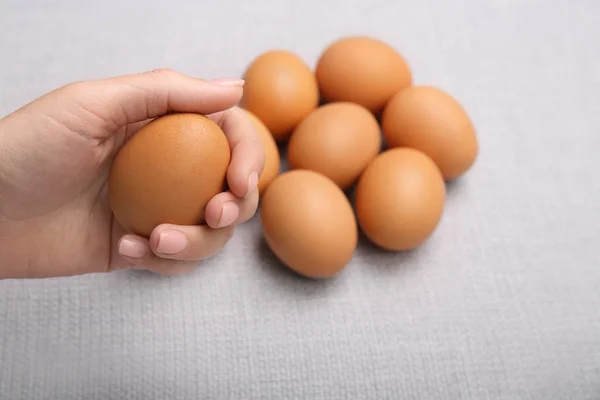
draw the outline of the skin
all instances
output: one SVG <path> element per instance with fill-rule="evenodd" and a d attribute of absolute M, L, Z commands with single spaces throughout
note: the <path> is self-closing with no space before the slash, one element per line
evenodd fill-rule
<path fill-rule="evenodd" d="M 157 70 L 151 72 L 73 83 L 46 94 L 0 120 L 0 278 L 36 278 L 98 273 L 131 268 L 148 270 L 167 275 L 180 274 L 196 268 L 198 261 L 216 254 L 230 238 L 236 225 L 253 217 L 258 204 L 257 180 L 264 167 L 265 154 L 258 135 L 243 111 L 235 106 L 242 97 L 244 81 L 238 79 L 200 80 L 169 70 Z M 216 195 L 208 204 L 206 210 L 206 226 L 177 226 L 165 224 L 156 227 L 148 239 L 126 233 L 113 217 L 107 198 L 107 180 L 112 160 L 121 146 L 145 124 L 152 119 L 170 112 L 195 112 L 208 115 L 221 126 L 232 150 L 232 157 L 227 176 L 229 191 Z"/>

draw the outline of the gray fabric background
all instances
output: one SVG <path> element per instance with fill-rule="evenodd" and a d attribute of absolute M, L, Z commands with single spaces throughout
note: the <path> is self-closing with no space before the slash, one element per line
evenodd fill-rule
<path fill-rule="evenodd" d="M 0 399 L 600 399 L 600 252 L 595 249 L 600 239 L 600 129 L 600 4 L 595 0 L 512 0 L 394 1 L 390 0 L 284 1 L 151 1 L 0 0 L 0 114 L 5 115 L 44 92 L 71 81 L 167 67 L 207 78 L 240 75 L 249 61 L 260 52 L 278 46 L 296 51 L 313 65 L 325 45 L 342 34 L 373 34 L 391 43 L 404 53 L 414 70 L 416 82 L 438 85 L 455 95 L 469 111 L 479 131 L 482 152 L 475 168 L 449 191 L 447 209 L 438 231 L 426 245 L 411 254 L 384 254 L 363 243 L 346 271 L 337 279 L 319 283 L 302 280 L 284 271 L 261 245 L 258 218 L 240 227 L 223 252 L 190 275 L 171 279 L 130 272 L 52 280 L 0 282 Z"/>

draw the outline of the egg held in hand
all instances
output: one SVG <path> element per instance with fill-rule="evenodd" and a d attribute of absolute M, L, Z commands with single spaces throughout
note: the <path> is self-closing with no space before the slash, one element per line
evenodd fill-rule
<path fill-rule="evenodd" d="M 309 278 L 320 279 L 332 277 L 340 272 L 350 261 L 357 245 L 358 230 L 356 220 L 350 203 L 343 192 L 334 182 L 317 172 L 306 170 L 294 170 L 282 174 L 271 183 L 262 200 L 261 219 L 265 240 L 275 255 L 288 267 L 299 274 Z"/>
<path fill-rule="evenodd" d="M 438 225 L 443 214 L 446 192 L 445 183 L 439 170 L 433 161 L 426 155 L 416 150 L 408 148 L 395 148 L 381 153 L 365 170 L 356 187 L 355 207 L 359 224 L 362 230 L 371 241 L 381 248 L 393 251 L 411 250 L 422 244 L 434 231 Z"/>
<path fill-rule="evenodd" d="M 204 215 L 206 206 L 212 197 L 226 189 L 226 175 L 230 160 L 230 148 L 223 132 L 218 125 L 207 117 L 199 114 L 183 113 L 167 115 L 157 118 L 140 129 L 118 152 L 111 169 L 108 184 L 110 205 L 117 221 L 129 232 L 147 237 L 158 224 L 168 223 L 182 225 L 199 225 L 205 223 Z"/>

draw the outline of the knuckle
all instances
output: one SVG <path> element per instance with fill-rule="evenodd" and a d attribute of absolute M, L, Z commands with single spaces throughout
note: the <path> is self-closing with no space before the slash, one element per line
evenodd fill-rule
<path fill-rule="evenodd" d="M 151 74 L 158 77 L 165 77 L 170 79 L 179 74 L 174 70 L 170 68 L 159 68 L 151 71 L 150 70 L 150 74 Z"/>

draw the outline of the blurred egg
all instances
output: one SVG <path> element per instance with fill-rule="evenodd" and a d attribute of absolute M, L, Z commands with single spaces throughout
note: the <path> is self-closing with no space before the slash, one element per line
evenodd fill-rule
<path fill-rule="evenodd" d="M 408 146 L 419 150 L 430 156 L 438 166 L 446 180 L 453 180 L 465 173 L 475 162 L 478 152 L 478 144 L 474 127 L 465 110 L 452 96 L 434 87 L 422 86 L 414 86 L 397 93 L 388 103 L 382 116 L 382 126 L 387 146 L 391 147 Z"/>
<path fill-rule="evenodd" d="M 362 230 L 371 241 L 382 248 L 393 251 L 411 250 L 424 242 L 437 227 L 442 216 L 445 202 L 445 184 L 439 170 L 433 161 L 423 153 L 409 148 L 395 148 L 384 152 L 371 162 L 362 175 L 356 189 L 355 205 L 358 221 Z"/>
<path fill-rule="evenodd" d="M 336 102 L 327 104 L 318 108 L 307 116 L 295 129 L 288 144 L 288 157 L 290 168 L 295 169 L 309 169 L 320 173 L 329 178 L 344 190 L 352 186 L 369 162 L 373 160 L 379 152 L 381 147 L 381 132 L 377 121 L 371 112 L 362 106 L 347 102 Z"/>
<path fill-rule="evenodd" d="M 344 268 L 351 259 L 357 244 L 357 226 L 355 217 L 350 203 L 340 188 L 330 180 L 321 174 L 307 170 L 293 170 L 282 174 L 273 181 L 263 197 L 261 209 L 261 218 L 265 240 L 275 255 L 291 269 L 306 277 L 318 279 L 332 277 Z"/>
<path fill-rule="evenodd" d="M 279 176 L 281 160 L 279 150 L 275 141 L 267 128 L 252 112 L 245 110 L 246 113 L 255 128 L 260 135 L 266 156 L 264 169 L 259 179 L 258 186 L 259 193 L 261 196 L 269 185 L 278 174 Z"/>
<path fill-rule="evenodd" d="M 255 114 L 265 125 L 277 141 L 285 140 L 298 123 L 318 105 L 319 99 L 318 88 L 314 74 L 306 63 L 298 56 L 292 52 L 281 50 L 272 50 L 261 55 L 252 62 L 244 74 L 245 83 L 243 96 L 240 105 Z"/>
<path fill-rule="evenodd" d="M 111 169 L 108 184 L 110 205 L 117 221 L 128 231 L 148 238 L 153 230 L 158 224 L 169 223 L 183 225 L 196 225 L 205 223 L 204 214 L 206 206 L 210 199 L 226 187 L 226 175 L 230 160 L 230 148 L 223 132 L 216 123 L 205 116 L 197 114 L 171 114 L 156 119 L 141 128 L 118 152 Z"/>
<path fill-rule="evenodd" d="M 368 37 L 348 37 L 337 40 L 333 43 L 323 52 L 318 61 L 316 69 L 316 75 L 321 95 L 326 102 L 340 101 L 349 101 L 362 105 L 376 114 L 382 110 L 388 100 L 398 91 L 410 86 L 412 82 L 412 73 L 404 58 L 393 48 L 387 44 L 377 39 Z"/>

